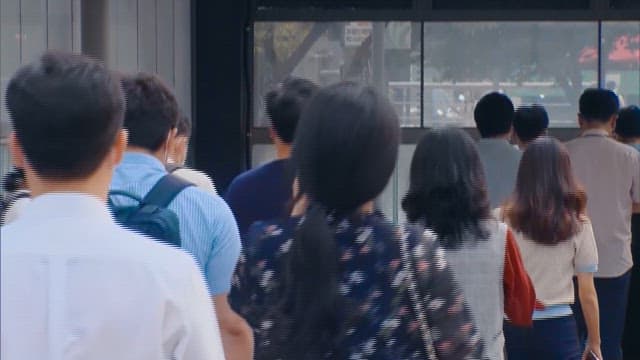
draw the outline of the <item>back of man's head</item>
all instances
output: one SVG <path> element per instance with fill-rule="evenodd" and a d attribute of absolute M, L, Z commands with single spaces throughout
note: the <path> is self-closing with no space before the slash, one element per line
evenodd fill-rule
<path fill-rule="evenodd" d="M 624 139 L 640 138 L 640 107 L 633 105 L 620 109 L 618 118 L 616 122 L 615 133 L 619 136 Z"/>
<path fill-rule="evenodd" d="M 514 107 L 512 102 L 507 95 L 496 92 L 492 92 L 482 97 L 474 109 L 474 117 L 477 129 L 483 138 L 488 138 L 500 136 L 508 134 L 512 127 L 514 115 Z"/>
<path fill-rule="evenodd" d="M 520 106 L 515 112 L 513 124 L 514 129 L 519 140 L 523 143 L 527 143 L 544 134 L 548 127 L 549 123 L 549 118 L 545 108 L 541 105 L 536 104 L 529 106 Z"/>
<path fill-rule="evenodd" d="M 124 125 L 129 135 L 129 145 L 139 147 L 149 151 L 154 152 L 161 148 L 166 141 L 170 131 L 177 126 L 179 114 L 177 101 L 173 93 L 167 85 L 156 75 L 144 73 L 140 73 L 133 75 L 123 76 L 122 84 L 127 101 Z"/>
<path fill-rule="evenodd" d="M 299 118 L 302 111 L 310 99 L 318 89 L 317 85 L 308 80 L 299 78 L 288 78 L 276 88 L 267 93 L 265 98 L 266 110 L 271 125 L 279 139 L 283 142 L 288 144 L 292 143 Z"/>
<path fill-rule="evenodd" d="M 6 103 L 17 139 L 26 159 L 36 174 L 44 179 L 56 180 L 65 179 L 82 179 L 90 176 L 98 169 L 111 149 L 123 124 L 124 98 L 118 78 L 101 63 L 81 55 L 56 52 L 47 52 L 36 61 L 20 68 L 9 82 L 6 93 Z"/>
<path fill-rule="evenodd" d="M 589 88 L 584 91 L 579 100 L 579 114 L 582 119 L 589 122 L 593 121 L 605 123 L 609 121 L 611 117 L 618 113 L 619 109 L 619 100 L 617 95 L 612 91 L 607 89 Z"/>

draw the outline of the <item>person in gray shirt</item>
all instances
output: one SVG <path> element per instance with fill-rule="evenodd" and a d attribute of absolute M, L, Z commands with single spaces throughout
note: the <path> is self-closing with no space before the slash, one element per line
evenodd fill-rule
<path fill-rule="evenodd" d="M 509 142 L 513 133 L 514 105 L 506 95 L 496 92 L 492 92 L 482 97 L 474 109 L 474 119 L 481 138 L 478 142 L 477 147 L 485 172 L 490 205 L 492 209 L 500 206 L 512 194 L 515 184 L 516 176 L 522 152 Z"/>

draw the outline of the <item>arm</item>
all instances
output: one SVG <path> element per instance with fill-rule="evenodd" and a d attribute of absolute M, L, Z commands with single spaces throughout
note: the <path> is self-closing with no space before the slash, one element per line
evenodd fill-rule
<path fill-rule="evenodd" d="M 593 280 L 593 273 L 577 273 L 579 297 L 587 328 L 588 334 L 587 343 L 583 357 L 584 360 L 589 351 L 593 351 L 601 360 L 602 358 L 600 347 L 599 316 L 599 310 L 597 296 Z"/>
<path fill-rule="evenodd" d="M 593 275 L 597 270 L 598 259 L 597 248 L 591 222 L 585 217 L 583 220 L 583 226 L 580 232 L 575 238 L 575 247 L 576 251 L 575 256 L 574 265 L 578 283 L 578 294 L 581 304 L 583 314 L 587 328 L 588 334 L 587 344 L 583 360 L 590 350 L 594 351 L 599 358 L 602 358 L 600 351 L 599 310 L 597 296 L 593 280 Z"/>
<path fill-rule="evenodd" d="M 191 265 L 190 277 L 183 282 L 186 292 L 180 297 L 184 302 L 183 308 L 181 312 L 185 317 L 183 320 L 186 325 L 186 334 L 178 343 L 176 347 L 174 357 L 178 359 L 225 359 L 217 317 L 210 303 L 206 288 L 205 282 L 201 274 L 194 261 L 191 258 Z"/>
<path fill-rule="evenodd" d="M 207 264 L 206 272 L 210 290 L 210 294 L 213 298 L 216 312 L 219 320 L 221 335 L 227 359 L 251 359 L 253 354 L 253 343 L 252 332 L 246 322 L 232 310 L 228 302 L 227 296 L 231 286 L 231 279 L 239 257 L 241 249 L 240 240 L 237 227 L 230 210 L 225 204 L 217 214 L 217 222 L 216 227 L 211 229 L 214 239 L 213 246 Z"/>
<path fill-rule="evenodd" d="M 421 295 L 431 300 L 424 307 L 433 333 L 437 328 L 438 338 L 433 340 L 439 360 L 468 359 L 466 358 L 479 359 L 483 357 L 484 349 L 477 328 L 474 324 L 470 311 L 446 261 L 444 251 L 436 245 L 433 239 L 425 238 L 412 246 L 411 252 L 416 269 L 416 281 Z M 425 252 L 418 248 L 424 247 Z"/>
<path fill-rule="evenodd" d="M 214 297 L 214 304 L 220 326 L 221 337 L 223 342 L 226 359 L 235 360 L 252 359 L 253 355 L 253 334 L 251 329 L 244 319 L 232 310 L 228 302 L 227 295 L 218 295 Z"/>
<path fill-rule="evenodd" d="M 534 309 L 536 297 L 533 285 L 523 265 L 519 250 L 512 231 L 508 228 L 506 243 L 503 281 L 504 287 L 504 297 L 505 301 L 504 306 L 505 312 L 512 324 L 518 326 L 532 326 L 532 314 Z"/>

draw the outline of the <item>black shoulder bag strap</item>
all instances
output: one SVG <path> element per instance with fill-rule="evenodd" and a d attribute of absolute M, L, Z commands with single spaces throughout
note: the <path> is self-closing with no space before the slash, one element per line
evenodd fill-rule
<path fill-rule="evenodd" d="M 195 185 L 189 182 L 171 174 L 167 174 L 158 181 L 142 200 L 142 204 L 153 205 L 163 208 L 166 208 L 181 191 L 186 188 Z"/>

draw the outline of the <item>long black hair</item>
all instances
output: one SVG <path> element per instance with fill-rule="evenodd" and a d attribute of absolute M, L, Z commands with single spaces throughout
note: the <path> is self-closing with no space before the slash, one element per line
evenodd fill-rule
<path fill-rule="evenodd" d="M 339 271 L 334 224 L 341 219 L 355 216 L 362 205 L 374 199 L 381 193 L 388 182 L 396 163 L 399 140 L 399 122 L 391 104 L 372 88 L 348 82 L 343 82 L 320 90 L 304 110 L 295 137 L 292 155 L 292 161 L 297 172 L 300 192 L 309 198 L 309 206 L 302 221 L 296 231 L 286 263 L 282 310 L 287 320 L 281 331 L 282 345 L 279 356 L 294 359 L 320 358 L 331 353 L 334 358 L 339 352 L 339 342 L 344 334 L 345 323 L 340 315 L 347 311 L 338 290 Z"/>
<path fill-rule="evenodd" d="M 402 202 L 402 206 L 409 222 L 418 222 L 436 232 L 443 246 L 449 248 L 456 248 L 466 241 L 473 241 L 486 238 L 486 233 L 481 225 L 481 220 L 490 218 L 490 208 L 487 195 L 484 171 L 473 139 L 465 131 L 455 128 L 444 128 L 430 131 L 425 135 L 417 146 L 411 164 L 409 189 Z M 469 233 L 474 236 L 464 236 Z"/>

